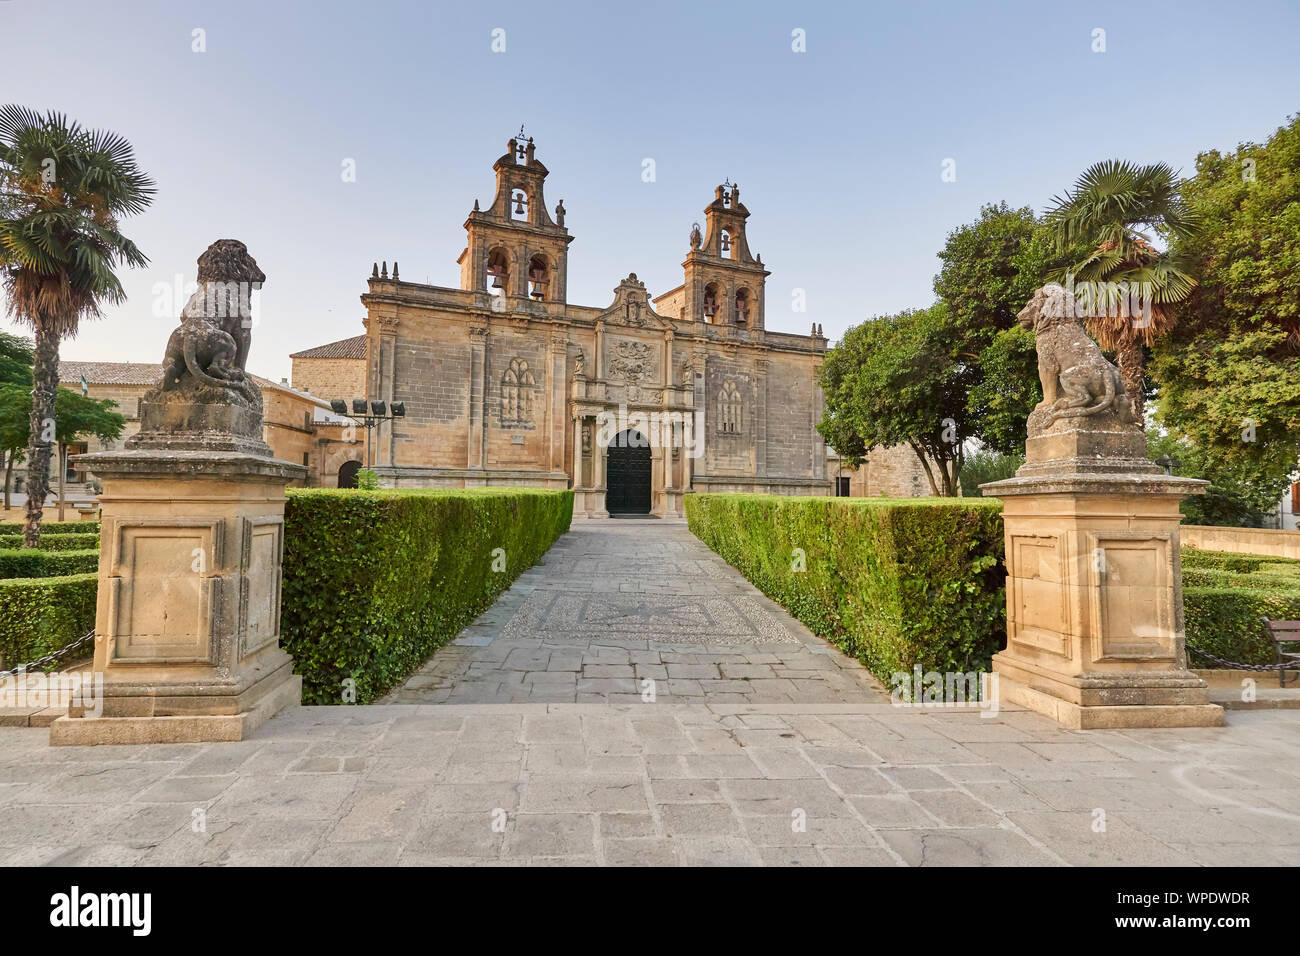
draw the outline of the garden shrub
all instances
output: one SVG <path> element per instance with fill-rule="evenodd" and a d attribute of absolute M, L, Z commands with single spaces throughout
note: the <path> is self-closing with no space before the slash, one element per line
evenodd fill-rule
<path fill-rule="evenodd" d="M 1300 588 L 1266 590 L 1258 588 L 1183 586 L 1186 638 L 1188 644 L 1230 661 L 1249 664 L 1271 664 L 1275 659 L 1275 649 L 1261 618 L 1276 620 L 1300 620 Z M 1222 667 L 1199 657 L 1189 649 L 1189 667 Z"/>
<path fill-rule="evenodd" d="M 62 648 L 94 628 L 97 585 L 97 574 L 85 573 L 59 577 L 0 579 L 0 668 L 12 668 Z M 53 666 L 66 666 L 66 661 Z"/>
<path fill-rule="evenodd" d="M 42 534 L 39 539 L 37 547 L 42 550 L 58 551 L 84 550 L 99 547 L 99 533 L 64 533 L 48 535 Z M 18 549 L 22 547 L 23 538 L 21 534 L 0 534 L 0 549 Z"/>
<path fill-rule="evenodd" d="M 1275 650 L 1261 619 L 1300 620 L 1300 560 L 1233 552 L 1213 552 L 1183 547 L 1183 586 L 1186 638 L 1188 644 L 1231 661 L 1249 664 L 1268 664 L 1275 660 Z M 1190 666 L 1220 667 L 1189 650 Z"/>
<path fill-rule="evenodd" d="M 399 491 L 289 489 L 286 513 L 281 644 L 294 657 L 294 671 L 304 677 L 304 703 L 342 703 L 346 679 L 355 680 L 355 702 L 369 703 L 407 676 L 487 607 L 522 571 L 533 565 L 571 524 L 573 492 L 510 488 L 502 489 Z"/>
<path fill-rule="evenodd" d="M 88 573 L 98 571 L 99 548 L 67 551 L 53 551 L 37 548 L 35 549 L 0 550 L 0 579 L 19 578 L 40 578 Z"/>
<path fill-rule="evenodd" d="M 1005 571 L 1001 502 L 995 499 L 859 499 L 733 494 L 695 494 L 686 496 L 687 524 L 697 537 L 813 631 L 855 657 L 885 683 L 899 671 L 969 672 L 990 669 L 992 655 L 1005 644 Z M 797 550 L 803 549 L 802 571 Z"/>
<path fill-rule="evenodd" d="M 101 522 L 97 520 L 88 521 L 42 522 L 40 530 L 42 536 L 75 533 L 90 533 L 99 534 L 101 527 Z M 23 529 L 23 524 L 18 522 L 0 522 L 0 535 L 16 534 L 21 536 Z"/>
<path fill-rule="evenodd" d="M 1257 570 L 1262 564 L 1272 559 L 1262 556 L 1241 553 L 1208 551 L 1184 546 L 1181 550 L 1183 568 L 1215 568 L 1223 570 L 1247 573 Z"/>

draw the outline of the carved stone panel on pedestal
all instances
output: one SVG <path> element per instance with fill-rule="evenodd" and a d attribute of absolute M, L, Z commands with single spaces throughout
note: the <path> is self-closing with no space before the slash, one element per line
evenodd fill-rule
<path fill-rule="evenodd" d="M 264 517 L 243 519 L 240 573 L 239 632 L 239 657 L 244 657 L 279 639 L 281 574 L 283 547 L 283 521 L 280 516 L 270 515 Z"/>
<path fill-rule="evenodd" d="M 1008 624 L 1012 641 L 1068 658 L 1070 654 L 1069 633 L 1069 606 L 1066 568 L 1059 535 L 1013 535 L 1009 542 L 1012 552 L 1011 566 L 1015 571 L 1007 579 L 1012 617 Z"/>
<path fill-rule="evenodd" d="M 223 523 L 219 520 L 191 519 L 140 519 L 113 522 L 109 576 L 109 628 L 106 637 L 112 642 L 111 659 L 114 663 L 213 663 L 212 636 L 221 626 L 213 617 L 220 614 L 220 579 L 217 573 L 223 558 Z"/>
<path fill-rule="evenodd" d="M 1090 590 L 1093 604 L 1092 616 L 1097 625 L 1093 635 L 1093 659 L 1099 661 L 1174 661 L 1176 657 L 1176 630 L 1173 616 L 1172 533 L 1116 532 L 1088 533 L 1088 543 L 1094 559 L 1091 563 L 1093 586 Z"/>

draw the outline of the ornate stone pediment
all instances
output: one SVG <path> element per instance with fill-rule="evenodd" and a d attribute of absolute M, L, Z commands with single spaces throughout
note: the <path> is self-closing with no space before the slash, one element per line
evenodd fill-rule
<path fill-rule="evenodd" d="M 659 329 L 668 327 L 666 322 L 653 311 L 644 283 L 637 279 L 636 273 L 632 273 L 615 288 L 615 298 L 613 304 L 601 314 L 600 319 L 608 324 L 615 325 L 622 325 L 634 328 Z"/>

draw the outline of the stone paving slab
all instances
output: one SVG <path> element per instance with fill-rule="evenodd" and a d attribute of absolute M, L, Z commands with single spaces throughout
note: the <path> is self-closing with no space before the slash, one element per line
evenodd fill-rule
<path fill-rule="evenodd" d="M 379 703 L 634 703 L 647 694 L 662 702 L 777 703 L 884 701 L 884 687 L 858 663 L 819 639 L 694 537 L 681 519 L 609 519 L 578 522 L 488 610 Z"/>
<path fill-rule="evenodd" d="M 1030 712 L 906 708 L 884 703 L 685 704 L 544 703 L 296 708 L 281 714 L 240 743 L 50 748 L 44 728 L 11 728 L 0 733 L 0 864 L 547 865 L 1300 865 L 1300 714 L 1288 711 L 1232 712 L 1225 728 L 1072 732 Z"/>

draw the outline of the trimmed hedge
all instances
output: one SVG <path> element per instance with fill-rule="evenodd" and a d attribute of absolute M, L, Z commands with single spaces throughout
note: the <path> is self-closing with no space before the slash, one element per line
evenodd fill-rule
<path fill-rule="evenodd" d="M 1284 566 L 1291 565 L 1300 568 L 1300 561 L 1284 558 L 1233 552 L 1210 551 L 1188 547 L 1182 547 L 1181 552 L 1183 568 L 1209 568 L 1242 573 L 1250 573 L 1260 569 L 1265 564 Z"/>
<path fill-rule="evenodd" d="M 1260 570 L 1250 573 L 1240 573 L 1217 568 L 1195 567 L 1185 568 L 1183 572 L 1183 581 L 1184 587 L 1234 588 L 1256 590 L 1300 590 L 1300 575 L 1273 571 L 1271 565 L 1263 565 Z"/>
<path fill-rule="evenodd" d="M 53 535 L 75 533 L 90 533 L 99 534 L 101 529 L 101 522 L 97 520 L 58 522 L 43 522 L 40 529 L 41 535 Z M 16 522 L 0 522 L 0 535 L 23 534 L 23 524 Z"/>
<path fill-rule="evenodd" d="M 1223 658 L 1245 664 L 1269 664 L 1275 660 L 1275 649 L 1260 618 L 1300 620 L 1300 560 L 1232 552 L 1217 552 L 1182 548 L 1185 622 L 1187 643 Z M 1190 666 L 1220 666 L 1189 651 Z"/>
<path fill-rule="evenodd" d="M 0 579 L 21 578 L 41 578 L 74 575 L 93 572 L 98 570 L 99 548 L 65 551 L 52 551 L 37 549 L 0 550 Z"/>
<path fill-rule="evenodd" d="M 37 546 L 40 550 L 61 551 L 84 550 L 99 547 L 100 542 L 98 533 L 66 533 L 50 535 L 41 534 Z M 18 549 L 22 548 L 23 538 L 21 534 L 0 534 L 0 549 Z"/>
<path fill-rule="evenodd" d="M 1275 659 L 1275 649 L 1260 618 L 1266 617 L 1276 620 L 1300 620 L 1300 587 L 1292 590 L 1219 587 L 1185 587 L 1183 592 L 1187 643 L 1231 661 L 1250 664 L 1272 664 Z M 1189 651 L 1189 665 L 1195 667 L 1217 667 L 1222 665 L 1207 662 Z"/>
<path fill-rule="evenodd" d="M 923 671 L 960 672 L 988 670 L 992 655 L 1005 644 L 1005 570 L 1001 502 L 995 499 L 861 499 L 734 494 L 695 494 L 685 497 L 688 526 L 697 537 L 813 631 L 858 659 L 882 681 L 919 665 Z M 804 571 L 797 570 L 796 547 L 804 551 Z"/>
<path fill-rule="evenodd" d="M 511 488 L 460 490 L 400 491 L 289 489 L 286 512 L 281 644 L 294 658 L 294 671 L 304 677 L 304 703 L 338 704 L 344 699 L 345 679 L 355 680 L 356 703 L 369 703 L 403 679 L 486 608 L 524 570 L 536 563 L 571 523 L 573 492 Z M 498 548 L 503 549 L 504 571 L 493 571 Z"/>
<path fill-rule="evenodd" d="M 30 579 L 18 578 L 0 580 L 0 667 L 9 669 L 60 649 L 94 628 L 97 585 L 97 574 L 87 573 L 66 576 Z M 54 666 L 66 667 L 66 661 Z"/>

